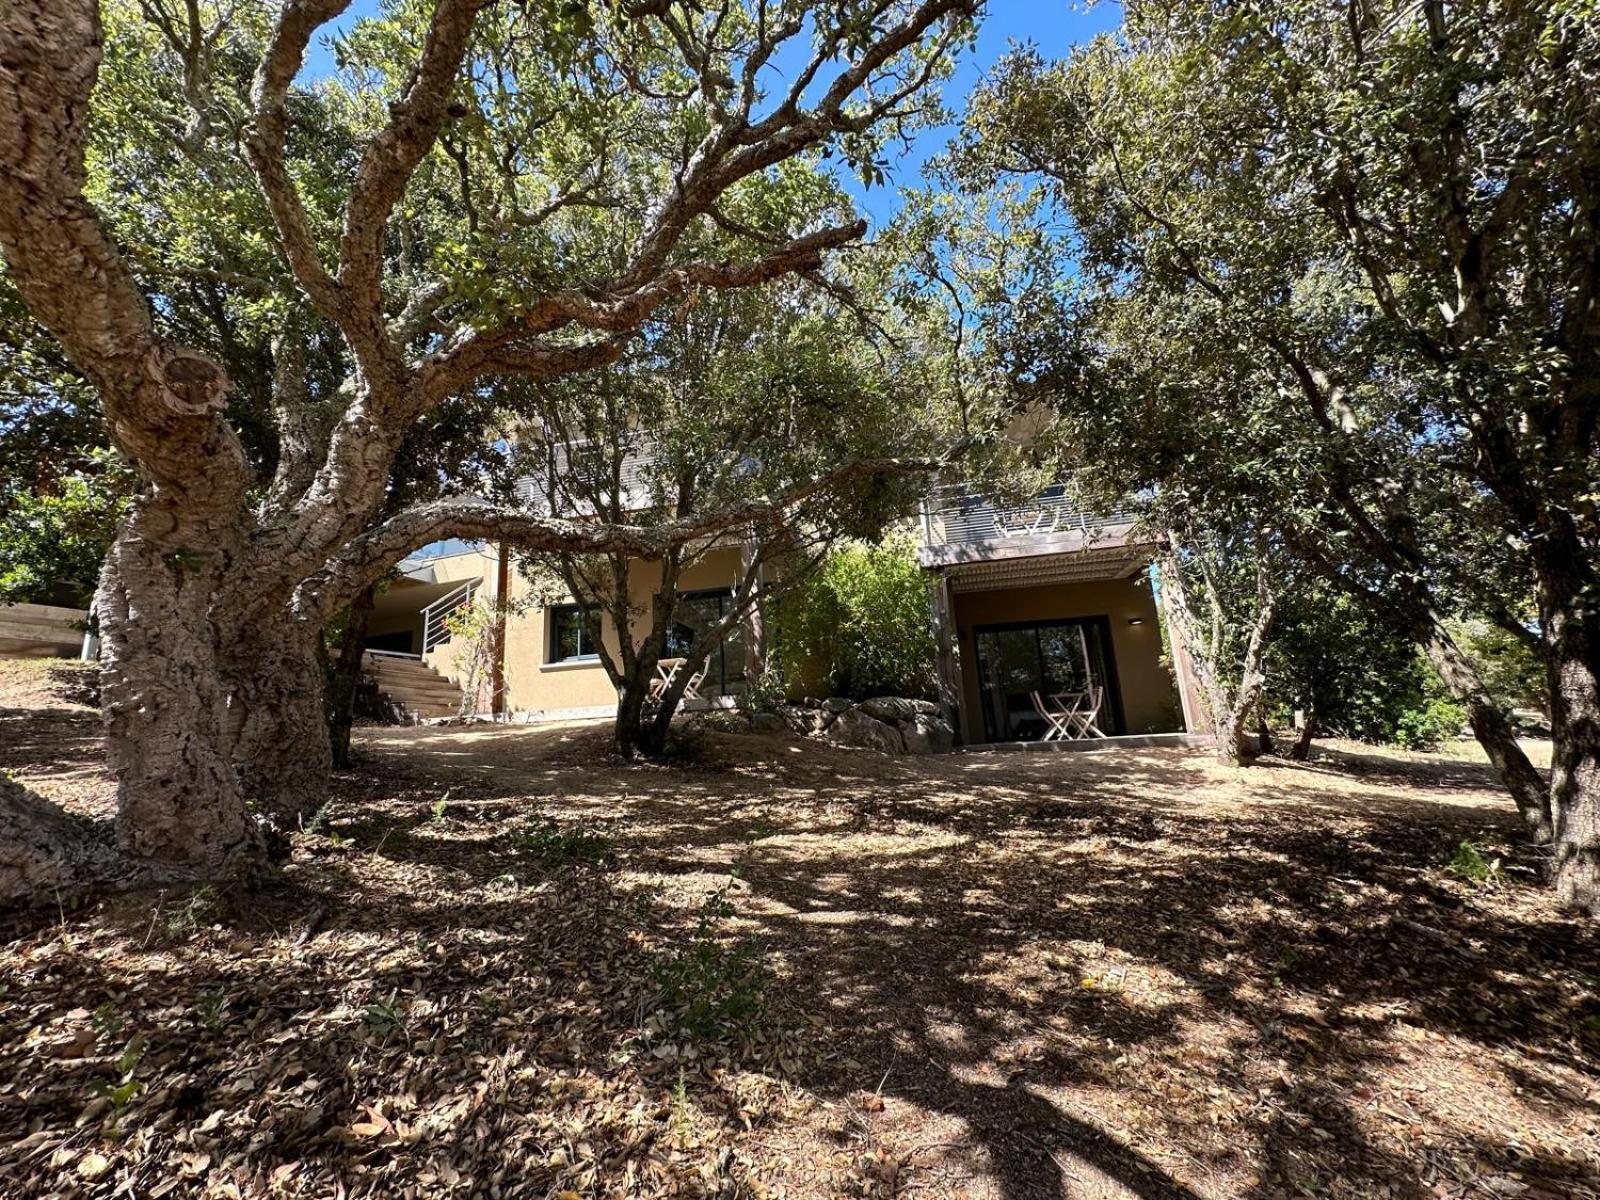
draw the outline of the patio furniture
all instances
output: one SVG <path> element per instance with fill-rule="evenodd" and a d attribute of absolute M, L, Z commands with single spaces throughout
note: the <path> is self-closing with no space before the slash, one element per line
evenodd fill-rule
<path fill-rule="evenodd" d="M 683 658 L 658 659 L 656 671 L 658 677 L 651 682 L 650 694 L 652 699 L 659 699 L 671 684 L 687 660 Z M 705 680 L 709 667 L 709 662 L 703 662 L 701 666 L 685 683 L 682 698 L 686 700 L 698 700 L 702 698 L 699 689 Z"/>
<path fill-rule="evenodd" d="M 1072 739 L 1103 738 L 1107 735 L 1097 725 L 1105 691 L 1099 685 L 1091 685 L 1083 690 L 1053 694 L 1050 698 L 1063 718 L 1065 730 L 1064 736 Z"/>
<path fill-rule="evenodd" d="M 1047 742 L 1070 737 L 1066 713 L 1052 708 L 1046 704 L 1039 691 L 1035 690 L 1030 692 L 1031 701 L 1036 711 L 1046 721 L 1046 730 L 1040 740 Z"/>

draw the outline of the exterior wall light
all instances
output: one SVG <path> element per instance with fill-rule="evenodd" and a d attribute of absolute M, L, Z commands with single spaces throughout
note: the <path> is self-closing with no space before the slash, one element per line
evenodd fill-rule
<path fill-rule="evenodd" d="M 1133 626 L 1138 626 L 1144 624 L 1144 619 L 1141 617 L 1132 617 L 1128 619 L 1128 625 Z"/>

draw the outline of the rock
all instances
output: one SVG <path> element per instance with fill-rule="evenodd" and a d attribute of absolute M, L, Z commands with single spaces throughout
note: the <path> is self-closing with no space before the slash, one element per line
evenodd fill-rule
<path fill-rule="evenodd" d="M 953 749 L 954 743 L 953 729 L 940 718 L 923 714 L 919 712 L 913 720 L 900 728 L 906 752 L 910 754 L 944 753 Z"/>
<path fill-rule="evenodd" d="M 918 713 L 912 701 L 898 697 L 884 696 L 871 698 L 862 702 L 858 707 L 869 716 L 881 721 L 890 722 L 911 721 Z"/>
<path fill-rule="evenodd" d="M 803 736 L 813 736 L 824 731 L 833 719 L 833 715 L 819 708 L 786 705 L 779 708 L 777 715 L 786 727 L 794 732 Z"/>
<path fill-rule="evenodd" d="M 837 715 L 852 710 L 855 706 L 851 701 L 838 697 L 831 697 L 822 701 L 821 707 L 827 712 Z"/>
<path fill-rule="evenodd" d="M 749 720 L 750 729 L 757 733 L 784 733 L 788 727 L 784 718 L 779 713 L 757 712 L 750 715 Z"/>
<path fill-rule="evenodd" d="M 899 730 L 892 725 L 876 720 L 859 709 L 853 709 L 840 714 L 826 732 L 829 739 L 841 745 L 879 750 L 888 753 L 904 753 L 905 743 Z"/>
<path fill-rule="evenodd" d="M 714 709 L 700 715 L 698 719 L 700 725 L 704 728 L 723 733 L 741 733 L 750 731 L 751 723 L 748 717 L 736 710 Z"/>
<path fill-rule="evenodd" d="M 940 716 L 940 708 L 937 703 L 924 699 L 913 699 L 908 701 L 914 708 L 918 714 L 934 717 Z"/>

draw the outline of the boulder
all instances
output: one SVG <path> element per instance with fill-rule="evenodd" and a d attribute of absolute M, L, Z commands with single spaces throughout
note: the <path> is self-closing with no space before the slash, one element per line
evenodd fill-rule
<path fill-rule="evenodd" d="M 855 706 L 850 700 L 838 697 L 831 697 L 822 701 L 821 707 L 824 711 L 836 715 L 852 710 Z"/>
<path fill-rule="evenodd" d="M 803 736 L 814 736 L 824 731 L 833 719 L 833 715 L 820 708 L 787 705 L 780 707 L 777 714 L 785 726 L 794 732 Z"/>
<path fill-rule="evenodd" d="M 917 710 L 912 701 L 903 698 L 888 696 L 866 699 L 858 707 L 868 715 L 880 721 L 891 722 L 911 721 L 917 714 Z"/>
<path fill-rule="evenodd" d="M 875 719 L 858 708 L 841 713 L 828 729 L 827 734 L 829 739 L 841 745 L 879 750 L 884 752 L 897 754 L 905 752 L 905 742 L 899 730 L 894 726 Z"/>
<path fill-rule="evenodd" d="M 698 720 L 701 727 L 722 733 L 741 733 L 749 731 L 751 727 L 750 719 L 744 714 L 736 710 L 726 709 L 714 709 L 699 715 Z"/>
<path fill-rule="evenodd" d="M 951 727 L 938 717 L 924 714 L 919 712 L 912 721 L 901 726 L 900 730 L 906 753 L 912 754 L 948 753 L 954 746 L 954 736 Z"/>
<path fill-rule="evenodd" d="M 936 717 L 940 715 L 940 708 L 938 704 L 932 701 L 924 699 L 913 699 L 908 701 L 918 714 Z"/>
<path fill-rule="evenodd" d="M 749 715 L 749 726 L 752 731 L 758 733 L 782 733 L 789 727 L 781 714 L 768 712 L 756 712 Z"/>

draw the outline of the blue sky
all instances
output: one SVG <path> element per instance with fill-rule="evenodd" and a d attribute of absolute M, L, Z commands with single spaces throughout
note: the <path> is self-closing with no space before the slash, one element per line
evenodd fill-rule
<path fill-rule="evenodd" d="M 1116 3 L 1100 3 L 1090 6 L 1065 0 L 990 0 L 975 50 L 963 57 L 945 91 L 946 105 L 959 120 L 964 99 L 985 72 L 1012 44 L 1035 42 L 1048 57 L 1061 57 L 1073 46 L 1117 25 L 1121 11 Z M 924 131 L 909 149 L 891 160 L 891 180 L 884 186 L 865 190 L 853 176 L 844 181 L 865 215 L 878 224 L 892 217 L 899 206 L 898 187 L 916 184 L 924 162 L 943 147 L 952 129 Z M 314 76 L 332 73 L 333 65 L 326 30 L 315 42 L 309 54 L 305 73 Z M 341 28 L 379 9 L 379 0 L 355 0 L 347 14 L 331 28 Z"/>

